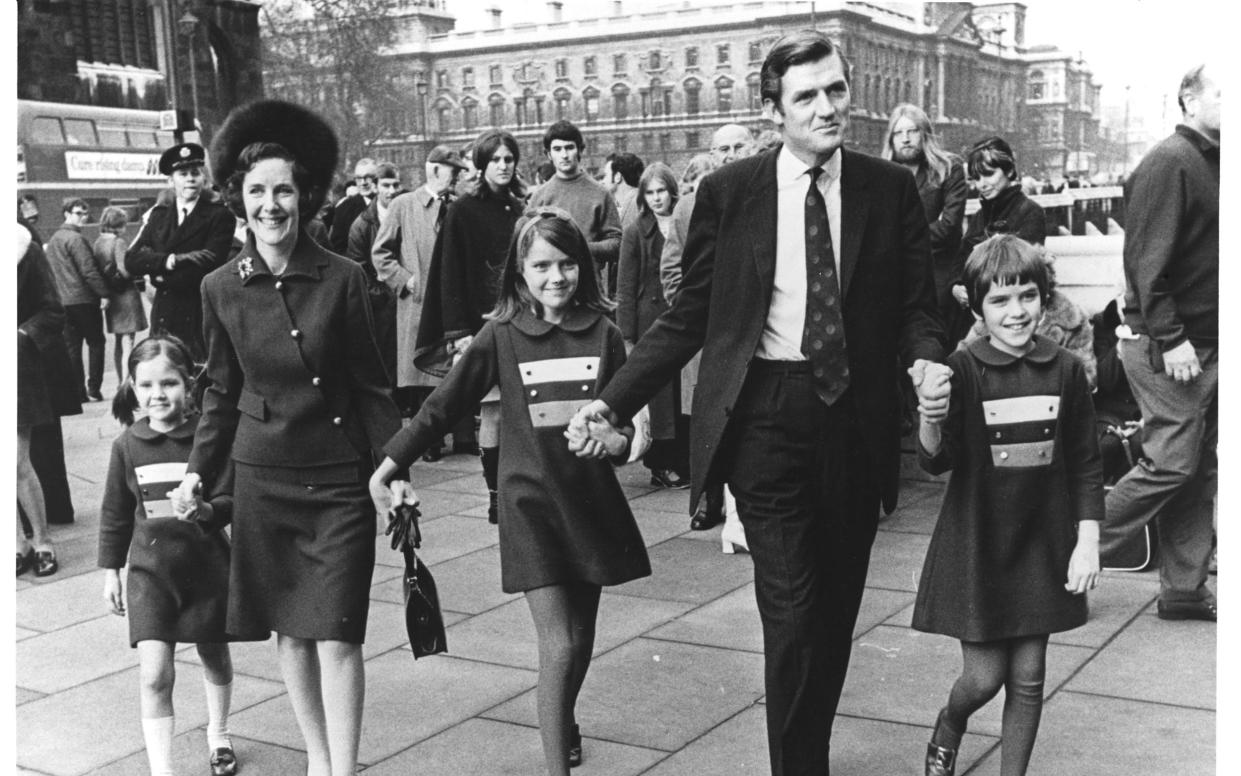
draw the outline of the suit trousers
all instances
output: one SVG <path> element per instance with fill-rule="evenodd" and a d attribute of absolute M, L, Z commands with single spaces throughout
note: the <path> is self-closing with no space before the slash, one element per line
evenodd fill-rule
<path fill-rule="evenodd" d="M 93 303 L 65 305 L 66 321 L 64 336 L 70 359 L 79 378 L 79 390 L 85 400 L 85 391 L 97 395 L 101 390 L 106 342 L 103 324 L 103 313 L 97 301 Z M 84 340 L 88 350 L 88 371 L 83 379 L 82 352 Z"/>
<path fill-rule="evenodd" d="M 1218 389 L 1218 347 L 1196 347 L 1202 373 L 1193 383 L 1179 384 L 1164 373 L 1163 365 L 1152 358 L 1151 340 L 1143 335 L 1137 340 L 1122 340 L 1118 346 L 1126 375 L 1143 418 L 1142 440 L 1144 460 L 1129 471 L 1106 496 L 1106 516 L 1100 536 L 1100 554 L 1112 551 L 1155 517 L 1160 543 L 1161 598 L 1168 601 L 1200 600 L 1206 596 L 1205 586 L 1214 536 L 1213 519 L 1217 485 Z"/>
<path fill-rule="evenodd" d="M 816 396 L 808 362 L 775 362 L 754 360 L 724 436 L 720 471 L 735 496 L 754 566 L 756 598 L 764 632 L 766 706 L 772 776 L 824 776 L 829 773 L 830 733 L 848 667 L 852 640 L 878 521 L 880 490 L 856 420 L 851 390 L 829 407 Z"/>

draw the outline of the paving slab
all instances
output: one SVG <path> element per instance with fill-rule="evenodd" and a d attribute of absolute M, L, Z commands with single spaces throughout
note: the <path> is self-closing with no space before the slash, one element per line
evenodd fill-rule
<path fill-rule="evenodd" d="M 867 578 L 867 586 L 899 591 L 916 592 L 930 539 L 927 535 L 880 530 L 877 535 L 871 553 L 871 561 Z"/>
<path fill-rule="evenodd" d="M 17 597 L 16 620 L 20 626 L 38 632 L 54 631 L 83 621 L 94 619 L 107 612 L 102 595 L 104 571 L 97 569 L 94 571 L 60 579 L 36 587 Z"/>
<path fill-rule="evenodd" d="M 689 530 L 689 517 L 662 511 L 634 508 L 633 513 L 646 545 L 649 548 L 675 537 L 696 538 L 698 534 L 704 534 L 709 532 L 695 532 Z M 715 540 L 718 549 L 718 532 L 717 530 Z"/>
<path fill-rule="evenodd" d="M 666 752 L 676 751 L 758 700 L 763 694 L 762 656 L 730 650 L 639 638 L 601 656 L 591 664 L 575 713 L 584 735 Z M 534 692 L 529 692 L 482 715 L 488 718 L 534 726 L 537 718 Z"/>
<path fill-rule="evenodd" d="M 1105 696 L 1149 701 L 1189 708 L 1212 710 L 1216 709 L 1216 624 L 1196 621 L 1164 621 L 1148 611 L 1137 618 L 1111 641 L 1069 684 L 1066 689 Z"/>
<path fill-rule="evenodd" d="M 537 637 L 527 602 L 523 600 L 514 600 L 449 628 L 448 635 L 451 653 L 455 657 L 534 670 L 538 669 Z M 593 655 L 598 655 L 642 634 L 662 623 L 688 610 L 692 605 L 679 602 L 668 602 L 604 592 L 601 597 Z"/>
<path fill-rule="evenodd" d="M 72 529 L 66 526 L 52 526 L 51 530 L 53 543 L 60 568 L 56 574 L 40 578 L 29 572 L 20 579 L 31 587 L 46 587 L 82 574 L 94 574 L 97 570 L 98 546 L 97 531 L 93 529 L 84 532 L 80 531 L 72 538 L 66 538 L 61 533 Z"/>
<path fill-rule="evenodd" d="M 487 611 L 508 601 L 518 598 L 518 594 L 506 594 L 501 590 L 499 553 L 498 547 L 492 546 L 437 564 L 431 569 L 435 579 L 441 607 L 446 612 L 457 612 L 467 614 L 476 614 Z M 399 579 L 388 582 L 381 586 L 384 600 L 401 601 L 400 592 L 401 588 Z M 390 598 L 394 591 L 396 598 Z"/>
<path fill-rule="evenodd" d="M 659 488 L 632 499 L 631 506 L 635 509 L 639 509 L 668 512 L 682 517 L 688 522 L 689 516 L 689 489 L 676 490 Z"/>
<path fill-rule="evenodd" d="M 855 642 L 840 707 L 840 714 L 931 727 L 961 669 L 960 642 L 948 637 L 883 625 L 871 630 Z M 1048 648 L 1045 696 L 1053 693 L 1088 660 L 1095 654 L 1092 649 L 1053 644 Z M 970 730 L 992 736 L 999 736 L 1003 692 L 971 717 Z"/>
<path fill-rule="evenodd" d="M 484 719 L 472 719 L 438 734 L 364 771 L 365 776 L 406 776 L 410 774 L 432 774 L 438 776 L 526 776 L 544 772 L 544 762 L 538 728 Z M 585 737 L 583 764 L 573 770 L 574 776 L 638 776 L 663 757 L 666 753 Z"/>
<path fill-rule="evenodd" d="M 143 750 L 139 705 L 138 669 L 133 667 L 23 705 L 17 719 L 18 764 L 60 776 L 76 776 Z M 185 731 L 205 725 L 207 717 L 201 674 L 195 666 L 178 661 L 173 696 L 178 731 Z M 235 721 L 236 713 L 283 692 L 282 685 L 255 679 L 234 684 L 233 708 Z"/>
<path fill-rule="evenodd" d="M 258 774 L 286 774 L 293 776 L 306 772 L 307 763 L 304 751 L 278 746 L 233 735 L 231 740 L 238 759 L 239 773 L 251 776 Z M 209 774 L 205 728 L 199 728 L 176 736 L 173 741 L 173 767 L 176 774 Z M 102 768 L 92 771 L 92 776 L 129 776 L 148 773 L 148 760 L 144 750 L 130 755 Z"/>
<path fill-rule="evenodd" d="M 106 614 L 94 619 L 21 641 L 16 644 L 16 677 L 19 686 L 45 693 L 54 693 L 137 665 L 137 651 L 129 646 L 128 623 L 124 618 Z"/>
<path fill-rule="evenodd" d="M 674 538 L 648 549 L 652 570 L 652 576 L 626 583 L 621 589 L 624 594 L 701 604 L 719 597 L 752 581 L 752 566 L 746 557 L 722 555 L 718 546 L 683 538 Z"/>
<path fill-rule="evenodd" d="M 1051 635 L 1050 640 L 1054 643 L 1069 644 L 1101 648 L 1136 617 L 1153 604 L 1159 593 L 1159 584 L 1156 572 L 1139 574 L 1111 573 L 1103 575 L 1097 588 L 1088 593 L 1089 619 L 1084 626 L 1068 631 Z"/>
<path fill-rule="evenodd" d="M 469 500 L 481 498 L 485 503 L 488 498 L 488 489 L 480 468 L 476 470 L 458 472 L 457 476 L 418 490 L 421 503 L 420 509 L 426 515 L 437 515 L 458 512 L 471 506 L 464 503 Z M 454 505 L 454 509 L 444 510 L 441 505 Z"/>
<path fill-rule="evenodd" d="M 1216 768 L 1215 715 L 1209 711 L 1169 707 L 1159 704 L 1061 691 L 1046 704 L 1030 765 L 1029 776 L 1061 776 L 1065 774 L 1089 774 L 1093 776 L 1132 776 L 1136 774 L 1176 774 L 1180 776 L 1203 776 L 1236 772 Z M 997 746 L 968 776 L 1000 776 L 1000 753 Z"/>
<path fill-rule="evenodd" d="M 896 511 L 881 520 L 879 530 L 901 533 L 914 533 L 930 535 L 933 531 L 938 519 L 944 490 L 938 483 L 921 483 L 925 491 L 914 490 L 911 494 L 908 487 L 902 486 L 899 505 Z"/>

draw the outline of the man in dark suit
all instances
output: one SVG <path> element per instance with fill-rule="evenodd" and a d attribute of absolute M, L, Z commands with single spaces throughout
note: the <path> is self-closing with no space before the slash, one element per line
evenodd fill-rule
<path fill-rule="evenodd" d="M 168 176 L 175 196 L 170 204 L 155 206 L 125 257 L 126 270 L 133 276 L 148 275 L 156 291 L 151 312 L 151 335 L 168 334 L 178 337 L 188 346 L 196 362 L 204 363 L 206 356 L 202 333 L 202 304 L 199 288 L 204 276 L 228 260 L 236 220 L 226 207 L 214 200 L 208 190 L 204 171 L 205 151 L 199 144 L 185 143 L 169 148 L 160 157 L 159 170 Z"/>
<path fill-rule="evenodd" d="M 691 512 L 709 477 L 725 481 L 736 498 L 754 563 L 756 595 L 764 631 L 769 746 L 773 776 L 827 775 L 830 732 L 843 684 L 880 507 L 895 507 L 899 464 L 900 364 L 911 365 L 925 411 L 932 418 L 946 412 L 948 388 L 940 366 L 933 381 L 927 365 L 941 355 L 930 264 L 927 223 L 913 176 L 899 165 L 841 149 L 850 103 L 848 63 L 828 38 L 810 31 L 787 35 L 774 45 L 760 73 L 766 115 L 782 130 L 783 147 L 727 165 L 701 181 L 684 250 L 685 275 L 674 305 L 647 331 L 598 400 L 583 407 L 569 428 L 570 448 L 589 454 L 588 419 L 597 415 L 616 421 L 633 415 L 701 347 L 703 352 L 691 426 Z"/>
<path fill-rule="evenodd" d="M 377 195 L 378 177 L 378 163 L 372 158 L 364 158 L 355 163 L 354 182 L 356 192 L 338 201 L 333 210 L 329 232 L 329 249 L 341 256 L 347 256 L 349 233 L 354 222 L 371 204 Z"/>

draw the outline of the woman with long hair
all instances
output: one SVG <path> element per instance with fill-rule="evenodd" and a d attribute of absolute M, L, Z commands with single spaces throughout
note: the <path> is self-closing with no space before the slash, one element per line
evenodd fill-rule
<path fill-rule="evenodd" d="M 521 158 L 518 143 L 510 133 L 500 130 L 487 130 L 473 144 L 472 164 L 480 173 L 471 192 L 449 205 L 433 254 L 415 350 L 415 365 L 424 371 L 443 377 L 469 346 L 498 298 L 499 283 L 514 225 L 524 209 L 526 190 L 516 171 Z M 489 521 L 498 521 L 499 393 L 494 389 L 481 401 L 478 440 L 484 476 L 489 492 Z"/>
<path fill-rule="evenodd" d="M 265 99 L 236 109 L 217 132 L 211 154 L 215 180 L 223 182 L 228 207 L 248 222 L 246 244 L 235 258 L 206 277 L 202 285 L 208 386 L 181 494 L 188 503 L 201 486 L 208 492 L 232 460 L 235 470 L 233 539 L 226 630 L 237 639 L 260 638 L 276 630 L 280 667 L 307 751 L 309 776 L 351 776 L 356 772 L 365 683 L 362 657 L 374 560 L 377 505 L 368 495 L 373 454 L 400 426 L 372 323 L 365 273 L 356 263 L 321 248 L 302 225 L 319 210 L 336 165 L 338 148 L 334 132 L 316 113 L 289 103 Z"/>
<path fill-rule="evenodd" d="M 107 330 L 114 334 L 114 365 L 119 386 L 125 379 L 124 366 L 134 346 L 136 334 L 148 328 L 148 322 L 137 282 L 125 268 L 124 257 L 128 246 L 124 234 L 129 218 L 122 208 L 110 206 L 104 209 L 100 217 L 100 234 L 92 246 L 95 257 L 114 291 L 109 297 L 105 315 Z"/>

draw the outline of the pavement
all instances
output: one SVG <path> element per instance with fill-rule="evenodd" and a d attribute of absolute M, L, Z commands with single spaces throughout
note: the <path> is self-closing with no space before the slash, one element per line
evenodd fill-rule
<path fill-rule="evenodd" d="M 604 591 L 595 656 L 577 708 L 586 752 L 576 776 L 767 775 L 761 634 L 748 555 L 722 555 L 718 531 L 688 531 L 687 492 L 652 489 L 640 464 L 618 472 L 650 551 L 653 576 Z M 365 656 L 367 683 L 359 771 L 369 776 L 538 774 L 544 772 L 534 704 L 538 665 L 533 626 L 524 600 L 501 592 L 496 529 L 486 521 L 486 493 L 477 459 L 452 455 L 435 464 L 416 464 L 414 482 L 423 504 L 424 557 L 436 577 L 448 625 L 449 653 L 414 662 L 404 633 L 400 557 L 378 536 Z M 127 642 L 127 624 L 103 608 L 101 572 L 95 567 L 98 515 L 111 440 L 120 430 L 102 403 L 93 403 L 79 416 L 64 419 L 65 449 L 78 522 L 53 529 L 62 571 L 42 580 L 26 574 L 16 582 L 16 772 L 52 776 L 147 774 L 139 719 L 137 654 Z M 1216 772 L 1216 625 L 1159 621 L 1155 615 L 1156 573 L 1108 573 L 1090 599 L 1090 620 L 1083 628 L 1051 636 L 1042 723 L 1030 775 L 1212 774 Z M 881 522 L 854 644 L 852 664 L 834 731 L 832 771 L 840 776 L 919 775 L 930 728 L 961 665 L 957 642 L 909 628 L 918 576 L 944 491 L 944 481 L 927 477 L 907 455 L 900 507 Z M 274 640 L 233 646 L 235 677 L 231 732 L 243 773 L 253 776 L 305 773 L 304 750 L 278 669 Z M 177 651 L 175 760 L 178 774 L 206 773 L 205 705 L 195 649 L 187 644 Z M 958 774 L 998 775 L 1002 699 L 997 698 L 975 715 L 961 749 Z"/>

